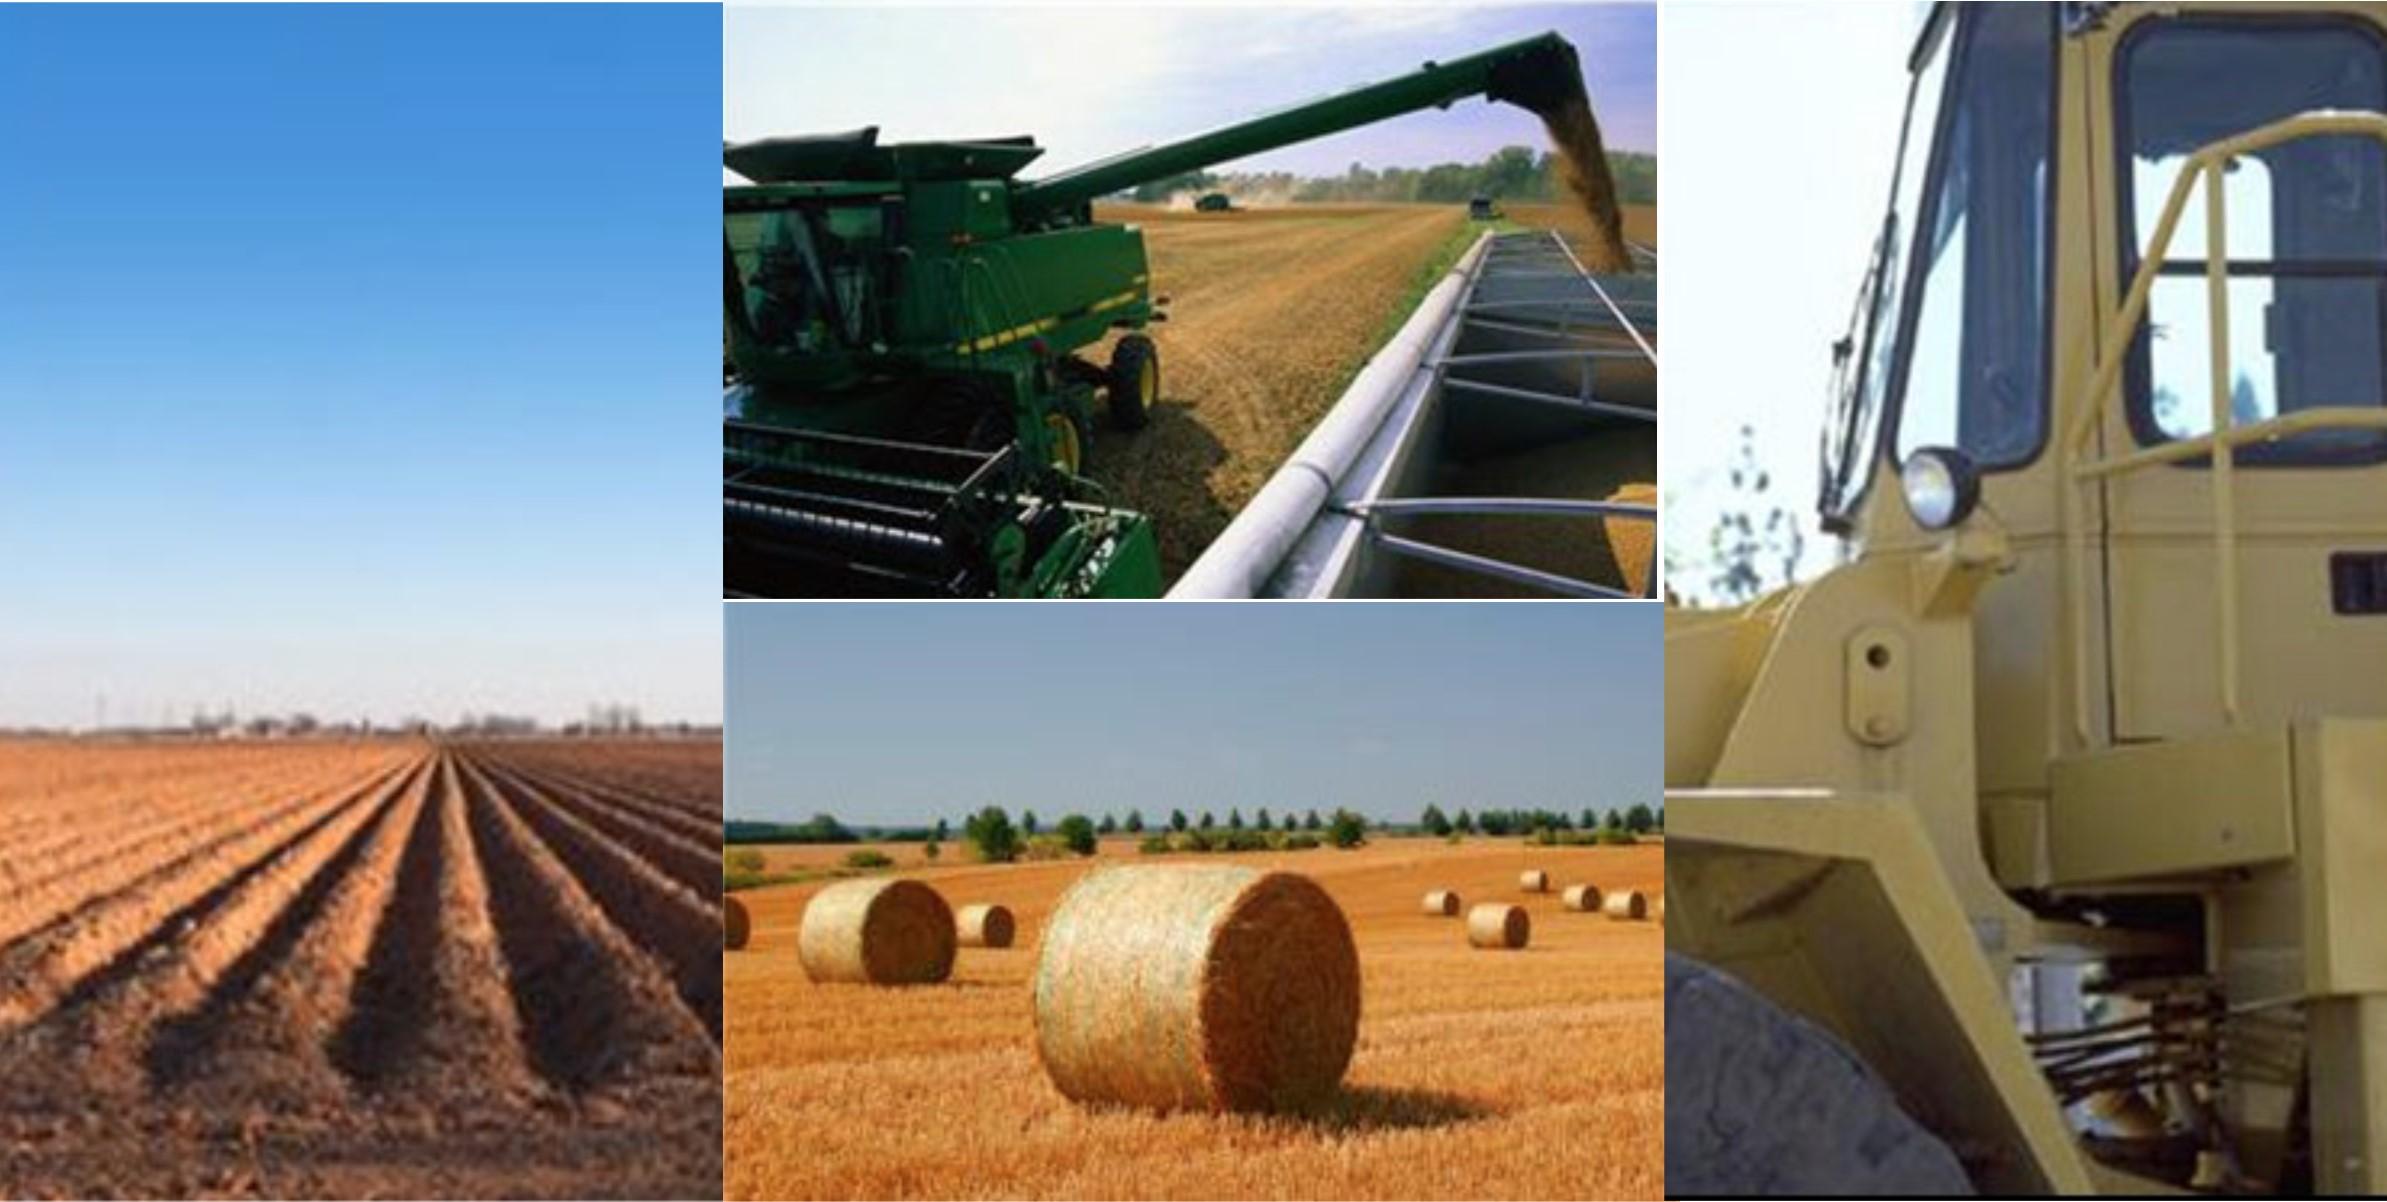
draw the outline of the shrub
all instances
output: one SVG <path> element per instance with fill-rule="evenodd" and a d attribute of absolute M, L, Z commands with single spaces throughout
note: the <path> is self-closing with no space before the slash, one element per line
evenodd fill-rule
<path fill-rule="evenodd" d="M 965 821 L 964 835 L 982 861 L 990 863 L 1010 862 L 1019 856 L 1019 837 L 1006 812 L 998 806 L 989 806 Z"/>
<path fill-rule="evenodd" d="M 925 859 L 932 862 L 936 861 L 941 854 L 941 845 L 933 839 L 924 844 L 923 853 Z"/>
<path fill-rule="evenodd" d="M 1214 843 L 1207 830 L 1195 829 L 1183 832 L 1175 839 L 1173 845 L 1176 850 L 1196 852 L 1207 852 L 1213 850 Z"/>
<path fill-rule="evenodd" d="M 1097 832 L 1094 823 L 1082 814 L 1070 814 L 1062 819 L 1058 825 L 1056 833 L 1070 851 L 1081 856 L 1092 856 L 1097 848 Z"/>
<path fill-rule="evenodd" d="M 871 849 L 863 849 L 849 853 L 845 858 L 845 865 L 850 868 L 859 869 L 872 869 L 891 867 L 894 861 L 883 852 Z"/>
<path fill-rule="evenodd" d="M 1361 817 L 1347 810 L 1338 808 L 1329 824 L 1328 839 L 1335 847 L 1345 849 L 1354 848 L 1365 843 L 1365 823 Z"/>
<path fill-rule="evenodd" d="M 1317 836 L 1304 832 L 1286 835 L 1282 841 L 1282 848 L 1286 850 L 1313 850 L 1321 846 L 1321 841 Z"/>
<path fill-rule="evenodd" d="M 724 861 L 725 867 L 734 872 L 742 874 L 759 874 L 766 870 L 766 857 L 761 850 L 749 847 L 731 849 L 725 854 Z"/>
<path fill-rule="evenodd" d="M 1597 837 L 1598 842 L 1603 845 L 1635 845 L 1638 841 L 1636 836 L 1627 831 L 1609 829 L 1598 832 Z"/>
<path fill-rule="evenodd" d="M 1141 840 L 1138 845 L 1138 853 L 1147 855 L 1164 854 L 1171 850 L 1170 840 L 1166 836 L 1158 835 L 1152 835 Z"/>
<path fill-rule="evenodd" d="M 1221 849 L 1228 851 L 1264 851 L 1270 849 L 1270 842 L 1267 836 L 1256 831 L 1237 828 L 1230 831 L 1221 843 Z"/>
<path fill-rule="evenodd" d="M 1030 861 L 1048 861 L 1064 859 L 1079 854 L 1071 847 L 1067 838 L 1057 833 L 1035 835 L 1029 838 L 1022 853 L 1023 858 Z"/>

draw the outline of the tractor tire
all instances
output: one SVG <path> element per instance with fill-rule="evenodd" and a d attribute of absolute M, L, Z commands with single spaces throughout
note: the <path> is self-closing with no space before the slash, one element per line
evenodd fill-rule
<path fill-rule="evenodd" d="M 1158 403 L 1160 392 L 1160 364 L 1156 347 L 1147 336 L 1132 334 L 1121 338 L 1114 348 L 1106 375 L 1108 413 L 1113 426 L 1124 431 L 1141 430 L 1149 424 L 1151 408 Z"/>
<path fill-rule="evenodd" d="M 1833 1035 L 1781 1009 L 1736 980 L 1698 961 L 1669 952 L 1666 956 L 1665 1064 L 1666 1088 L 1665 1182 L 1668 1194 L 1679 1196 L 1824 1195 L 1960 1196 L 1976 1192 L 1963 1168 L 1945 1144 L 1906 1115 L 1887 1086 Z"/>

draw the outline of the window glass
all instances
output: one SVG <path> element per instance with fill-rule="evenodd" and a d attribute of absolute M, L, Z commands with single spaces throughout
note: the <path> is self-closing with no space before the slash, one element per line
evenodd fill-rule
<path fill-rule="evenodd" d="M 2046 428 L 2046 332 L 2047 192 L 2051 182 L 2053 13 L 2043 5 L 1991 5 L 1973 11 L 1914 251 L 1918 279 L 1905 338 L 1903 385 L 1895 446 L 1900 459 L 1925 446 L 1959 447 L 1983 468 L 2015 467 L 2036 457 Z"/>
<path fill-rule="evenodd" d="M 2333 136 L 2295 140 L 2241 158 L 2224 172 L 2229 329 L 2211 329 L 2205 280 L 2208 235 L 2202 183 L 2192 190 L 2153 291 L 2131 363 L 2132 420 L 2143 442 L 2207 435 L 2214 429 L 2211 354 L 2219 338 L 2229 354 L 2228 421 L 2242 424 L 2320 406 L 2375 406 L 2387 402 L 2387 370 L 2381 336 L 2387 287 L 2387 148 L 2370 138 Z M 2205 144 L 2299 113 L 2319 109 L 2387 109 L 2387 62 L 2378 39 L 2354 24 L 2334 22 L 2167 20 L 2133 34 L 2125 52 L 2122 104 L 2132 202 L 2124 268 L 2134 273 L 2188 155 Z M 2373 431 L 2318 431 L 2279 443 L 2241 448 L 2239 458 L 2250 463 L 2367 460 L 2387 449 L 2387 438 Z"/>

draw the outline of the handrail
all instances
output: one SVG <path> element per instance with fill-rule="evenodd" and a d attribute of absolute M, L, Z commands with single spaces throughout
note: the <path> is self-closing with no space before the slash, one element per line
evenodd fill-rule
<path fill-rule="evenodd" d="M 2094 484 L 2162 464 L 2209 456 L 2212 461 L 2213 532 L 2217 574 L 2216 615 L 2220 699 L 2226 724 L 2241 725 L 2235 477 L 2236 449 L 2320 429 L 2387 429 L 2387 408 L 2315 407 L 2242 425 L 2234 424 L 2230 402 L 2225 191 L 2222 175 L 2234 158 L 2282 143 L 2316 136 L 2365 135 L 2387 144 L 2387 114 L 2363 111 L 2316 110 L 2292 116 L 2203 146 L 2188 157 L 2175 180 L 2121 307 L 2100 323 L 2098 345 L 2107 353 L 2060 447 L 2066 492 L 2060 516 L 2070 567 L 2065 587 L 2072 637 L 2074 726 L 2083 747 L 2095 743 L 2090 716 L 2087 587 L 2089 574 L 2084 493 Z M 2201 181 L 2206 193 L 2206 278 L 2208 303 L 2211 433 L 2105 458 L 2088 458 L 2086 444 L 2117 402 L 2119 378 L 2190 194 Z"/>

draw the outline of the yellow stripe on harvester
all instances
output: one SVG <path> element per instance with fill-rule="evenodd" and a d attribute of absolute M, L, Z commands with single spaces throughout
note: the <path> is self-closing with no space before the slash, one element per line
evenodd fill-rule
<path fill-rule="evenodd" d="M 1059 324 L 1061 318 L 1047 318 L 959 344 L 956 348 L 957 352 L 965 353 L 986 351 L 1034 334 L 1048 331 Z M 1081 315 L 1090 315 L 1121 307 L 1136 300 L 1140 293 L 1133 289 L 1092 303 Z M 1143 277 L 1137 277 L 1137 282 L 1141 283 Z"/>

